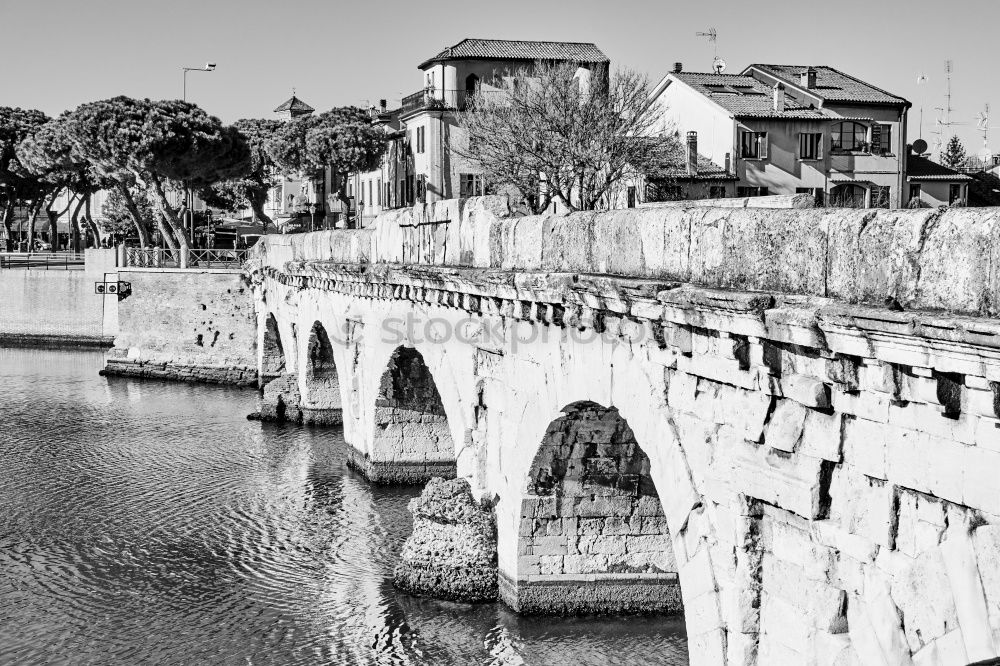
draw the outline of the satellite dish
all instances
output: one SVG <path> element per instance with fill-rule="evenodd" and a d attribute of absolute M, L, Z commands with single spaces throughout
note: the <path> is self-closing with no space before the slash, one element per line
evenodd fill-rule
<path fill-rule="evenodd" d="M 713 69 L 717 74 L 721 74 L 726 70 L 727 64 L 722 58 L 716 57 L 713 62 Z"/>
<path fill-rule="evenodd" d="M 918 139 L 912 144 L 913 152 L 919 155 L 926 152 L 928 148 L 927 142 L 922 139 Z"/>

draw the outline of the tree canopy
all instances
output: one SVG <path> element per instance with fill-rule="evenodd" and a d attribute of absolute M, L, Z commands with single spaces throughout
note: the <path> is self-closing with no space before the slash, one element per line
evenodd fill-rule
<path fill-rule="evenodd" d="M 941 161 L 943 165 L 952 168 L 958 168 L 964 165 L 967 158 L 967 154 L 964 146 L 957 135 L 952 136 L 941 153 Z"/>
<path fill-rule="evenodd" d="M 268 151 L 277 166 L 285 172 L 297 172 L 315 175 L 327 167 L 340 176 L 338 193 L 341 200 L 346 200 L 347 175 L 354 172 L 367 171 L 377 168 L 386 149 L 385 137 L 381 129 L 374 126 L 367 111 L 357 107 L 339 107 L 315 116 L 298 118 L 282 125 L 267 146 Z"/>
<path fill-rule="evenodd" d="M 273 222 L 264 209 L 270 190 L 278 185 L 280 178 L 277 166 L 267 148 L 283 125 L 280 121 L 264 119 L 240 119 L 233 124 L 233 128 L 242 136 L 248 147 L 250 156 L 248 168 L 242 177 L 223 180 L 201 190 L 200 195 L 208 205 L 229 210 L 237 210 L 247 207 L 251 208 L 257 217 L 266 224 Z"/>
<path fill-rule="evenodd" d="M 670 135 L 662 141 L 649 141 L 661 120 L 662 110 L 649 103 L 649 85 L 645 78 L 628 70 L 612 75 L 600 68 L 581 81 L 576 64 L 541 62 L 494 83 L 492 91 L 484 86 L 467 101 L 468 109 L 458 118 L 468 137 L 468 146 L 455 148 L 458 154 L 479 164 L 492 188 L 513 188 L 533 212 L 541 212 L 555 199 L 571 210 L 590 210 L 605 206 L 615 187 L 632 169 L 643 173 L 669 149 Z"/>
<path fill-rule="evenodd" d="M 170 203 L 166 195 L 171 183 L 183 183 L 192 188 L 203 188 L 215 182 L 242 176 L 250 166 L 251 156 L 247 141 L 235 128 L 227 127 L 195 105 L 187 102 L 138 100 L 122 96 L 82 105 L 69 114 L 70 133 L 75 148 L 102 174 L 122 184 L 133 178 L 148 188 L 160 208 L 157 218 L 165 239 L 172 246 L 189 246 L 177 211 Z M 126 188 L 119 190 L 127 199 Z"/>

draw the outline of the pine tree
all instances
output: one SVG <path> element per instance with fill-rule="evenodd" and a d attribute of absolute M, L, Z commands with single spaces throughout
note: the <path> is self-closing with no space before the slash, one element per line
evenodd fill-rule
<path fill-rule="evenodd" d="M 967 156 L 966 151 L 960 139 L 956 136 L 952 136 L 945 148 L 941 153 L 940 158 L 942 164 L 950 168 L 959 168 L 965 163 Z"/>

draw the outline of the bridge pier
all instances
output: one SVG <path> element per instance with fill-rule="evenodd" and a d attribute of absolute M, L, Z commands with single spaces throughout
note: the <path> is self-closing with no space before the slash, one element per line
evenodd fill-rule
<path fill-rule="evenodd" d="M 317 321 L 311 327 L 302 367 L 300 389 L 302 398 L 301 411 L 303 424 L 318 425 L 341 425 L 343 421 L 340 386 L 332 345 L 328 333 L 322 324 Z"/>
<path fill-rule="evenodd" d="M 479 201 L 392 212 L 370 229 L 267 239 L 253 277 L 265 308 L 276 315 L 286 348 L 295 345 L 287 321 L 313 321 L 314 312 L 329 311 L 352 323 L 340 354 L 346 436 L 358 449 L 352 464 L 375 481 L 420 481 L 460 464 L 460 474 L 495 511 L 500 597 L 517 612 L 682 611 L 692 665 L 811 664 L 950 665 L 1000 656 L 1000 280 L 998 265 L 1000 214 L 995 211 L 771 211 L 671 209 L 509 219 Z M 411 319 L 418 334 L 432 320 L 448 333 L 429 341 L 407 337 L 399 350 L 378 336 Z"/>
<path fill-rule="evenodd" d="M 434 477 L 449 479 L 456 476 L 455 450 L 441 397 L 422 355 L 412 347 L 400 347 L 393 353 L 381 378 L 374 410 L 372 438 L 367 454 L 355 449 L 349 459 L 349 465 L 361 473 L 371 482 L 382 484 L 422 484 Z"/>
<path fill-rule="evenodd" d="M 631 429 L 616 409 L 582 401 L 566 407 L 564 414 L 549 425 L 532 465 L 521 508 L 516 572 L 501 572 L 501 599 L 515 611 L 525 613 L 607 613 L 682 612 L 683 607 L 671 540 L 663 510 L 650 473 L 650 461 L 639 446 Z"/>

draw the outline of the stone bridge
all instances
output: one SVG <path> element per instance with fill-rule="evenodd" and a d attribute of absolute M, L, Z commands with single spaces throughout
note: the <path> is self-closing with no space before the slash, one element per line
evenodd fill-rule
<path fill-rule="evenodd" d="M 468 481 L 476 495 L 495 503 L 501 600 L 519 613 L 683 611 L 692 664 L 963 664 L 1000 655 L 1000 209 L 887 211 L 678 208 L 517 218 L 503 200 L 488 197 L 409 209 L 382 216 L 372 229 L 266 237 L 248 268 L 257 306 L 259 368 L 269 409 L 306 422 L 339 423 L 355 454 L 351 464 L 374 482 L 417 482 L 454 474 Z"/>

